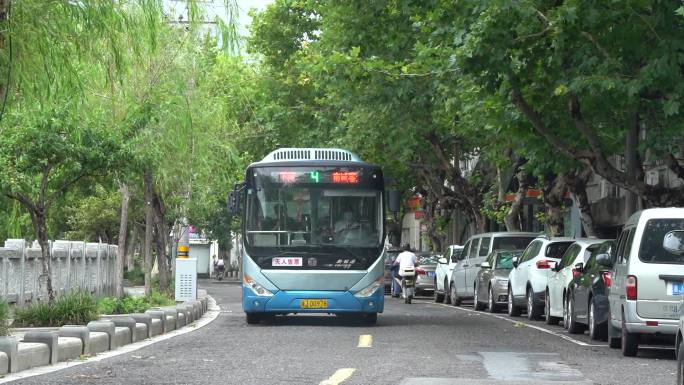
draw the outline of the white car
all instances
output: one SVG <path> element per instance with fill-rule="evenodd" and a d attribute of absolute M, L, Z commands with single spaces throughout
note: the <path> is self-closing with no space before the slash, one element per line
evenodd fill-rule
<path fill-rule="evenodd" d="M 566 250 L 577 239 L 569 238 L 540 236 L 533 240 L 527 247 L 520 258 L 513 258 L 514 267 L 509 274 L 508 299 L 508 313 L 511 317 L 520 315 L 522 309 L 526 307 L 528 319 L 538 319 L 542 314 L 544 306 L 549 273 L 560 259 Z"/>
<path fill-rule="evenodd" d="M 566 330 L 569 325 L 568 306 L 570 297 L 567 296 L 569 286 L 571 282 L 576 274 L 575 267 L 579 262 L 585 265 L 592 252 L 599 247 L 606 240 L 596 239 L 578 239 L 566 250 L 561 259 L 551 271 L 548 279 L 548 283 L 545 295 L 545 304 L 544 309 L 545 319 L 547 324 L 556 324 L 562 317 Z M 574 323 L 570 332 L 575 332 L 581 330 L 580 324 Z"/>
<path fill-rule="evenodd" d="M 439 259 L 437 267 L 435 271 L 435 285 L 434 296 L 435 302 L 440 302 L 449 303 L 449 278 L 458 261 L 458 258 L 464 246 L 456 245 L 450 245 L 447 249 L 444 257 Z"/>

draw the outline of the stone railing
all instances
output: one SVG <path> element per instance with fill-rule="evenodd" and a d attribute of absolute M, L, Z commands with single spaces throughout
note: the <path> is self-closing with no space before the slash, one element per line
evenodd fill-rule
<path fill-rule="evenodd" d="M 97 296 L 113 296 L 115 292 L 115 279 L 116 257 L 118 246 L 99 243 L 91 243 L 72 241 L 58 241 L 50 241 L 51 257 L 52 283 L 56 297 L 74 290 L 83 290 Z M 40 247 L 36 243 L 32 244 L 20 239 L 5 240 L 5 246 L 0 248 L 0 296 L 10 303 L 14 303 L 20 306 L 37 300 L 40 291 L 39 282 L 39 277 L 42 272 L 42 256 Z"/>

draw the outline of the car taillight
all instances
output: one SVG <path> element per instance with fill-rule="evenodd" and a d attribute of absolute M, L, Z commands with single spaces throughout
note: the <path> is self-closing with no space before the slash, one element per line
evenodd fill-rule
<path fill-rule="evenodd" d="M 539 269 L 548 269 L 552 267 L 555 262 L 556 261 L 548 260 L 538 260 L 536 263 L 536 267 Z"/>
<path fill-rule="evenodd" d="M 626 295 L 628 300 L 636 300 L 637 298 L 637 280 L 636 276 L 632 275 L 628 275 L 626 279 Z"/>
<path fill-rule="evenodd" d="M 612 272 L 608 271 L 605 271 L 601 273 L 605 288 L 610 288 L 612 284 Z"/>
<path fill-rule="evenodd" d="M 417 274 L 421 275 L 425 275 L 426 273 L 422 268 L 418 267 L 416 267 L 415 270 Z"/>
<path fill-rule="evenodd" d="M 578 270 L 574 268 L 572 270 L 573 279 L 576 279 L 580 277 L 581 276 L 581 272 Z"/>

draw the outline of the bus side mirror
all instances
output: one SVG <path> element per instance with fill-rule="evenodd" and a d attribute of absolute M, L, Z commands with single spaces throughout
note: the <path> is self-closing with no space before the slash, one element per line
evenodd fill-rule
<path fill-rule="evenodd" d="M 228 212 L 230 216 L 237 216 L 240 210 L 239 205 L 239 191 L 235 190 L 233 190 L 229 193 L 228 198 L 228 203 L 227 201 L 228 208 Z"/>
<path fill-rule="evenodd" d="M 391 212 L 396 213 L 400 211 L 400 195 L 399 190 L 395 189 L 392 189 L 388 191 L 388 207 Z"/>

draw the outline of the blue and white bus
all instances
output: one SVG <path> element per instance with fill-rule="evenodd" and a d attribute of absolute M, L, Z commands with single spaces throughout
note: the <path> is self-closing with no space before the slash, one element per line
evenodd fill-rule
<path fill-rule="evenodd" d="M 369 324 L 377 323 L 377 314 L 384 311 L 384 265 L 382 257 L 385 235 L 383 198 L 384 194 L 384 180 L 381 168 L 361 161 L 356 155 L 346 150 L 310 148 L 282 148 L 269 153 L 262 161 L 251 164 L 247 169 L 244 183 L 232 193 L 230 205 L 235 212 L 241 211 L 243 231 L 243 306 L 247 323 L 252 324 L 279 314 L 305 313 L 356 314 Z"/>

